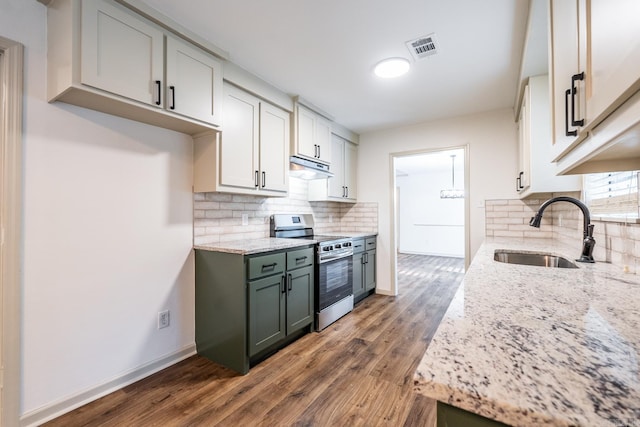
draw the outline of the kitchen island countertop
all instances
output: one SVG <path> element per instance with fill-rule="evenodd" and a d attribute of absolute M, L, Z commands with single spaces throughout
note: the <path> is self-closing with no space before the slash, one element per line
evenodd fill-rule
<path fill-rule="evenodd" d="M 579 269 L 560 269 L 501 263 L 493 260 L 494 249 L 505 249 L 552 252 L 572 260 L 580 254 L 580 242 L 568 248 L 546 239 L 514 240 L 490 239 L 481 246 L 415 373 L 414 389 L 426 396 L 470 412 L 511 425 L 526 426 L 550 425 L 617 426 L 636 425 L 640 419 L 640 278 L 608 263 L 578 264 Z"/>

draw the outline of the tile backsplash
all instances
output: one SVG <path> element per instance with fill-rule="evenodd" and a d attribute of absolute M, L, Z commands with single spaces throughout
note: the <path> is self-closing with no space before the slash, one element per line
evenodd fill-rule
<path fill-rule="evenodd" d="M 485 201 L 485 232 L 487 237 L 546 238 L 552 238 L 557 239 L 569 245 L 575 245 L 578 255 L 582 246 L 583 220 L 581 210 L 569 203 L 554 203 L 545 211 L 542 222 L 541 227 L 537 229 L 528 225 L 530 219 L 535 213 L 543 202 L 552 197 L 563 195 L 580 198 L 579 193 L 542 194 L 527 199 L 489 200 Z M 594 250 L 594 258 L 599 262 L 608 262 L 634 274 L 640 273 L 640 224 L 632 223 L 615 222 L 592 219 L 594 226 L 594 236 L 596 243 Z"/>
<path fill-rule="evenodd" d="M 215 192 L 194 194 L 194 245 L 224 242 L 245 239 L 252 239 L 269 237 L 269 216 L 275 213 L 308 213 L 313 214 L 315 224 L 314 228 L 315 234 L 347 232 L 356 232 L 377 233 L 378 221 L 378 203 L 371 203 L 307 202 L 307 181 L 291 177 L 289 196 L 285 198 L 242 195 Z M 247 216 L 247 225 L 243 225 L 243 215 Z"/>

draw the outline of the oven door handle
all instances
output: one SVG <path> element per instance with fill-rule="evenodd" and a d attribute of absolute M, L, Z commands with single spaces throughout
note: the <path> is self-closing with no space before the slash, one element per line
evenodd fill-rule
<path fill-rule="evenodd" d="M 341 259 L 354 256 L 353 255 L 352 251 L 347 253 L 343 253 L 335 255 L 327 255 L 325 259 L 320 258 L 319 260 L 319 264 L 323 264 L 324 263 Z"/>

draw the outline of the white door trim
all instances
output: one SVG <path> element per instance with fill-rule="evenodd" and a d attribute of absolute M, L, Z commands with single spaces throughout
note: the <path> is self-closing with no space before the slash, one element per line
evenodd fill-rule
<path fill-rule="evenodd" d="M 0 391 L 0 425 L 8 427 L 18 426 L 20 413 L 20 327 L 22 238 L 22 145 L 23 85 L 23 46 L 0 36 L 0 49 L 3 55 L 0 74 L 0 83 L 5 90 L 0 97 L 1 106 L 0 110 L 2 127 L 0 131 L 0 155 L 2 179 L 0 181 L 0 275 L 1 309 L 0 366 L 0 380 L 2 384 Z"/>
<path fill-rule="evenodd" d="M 464 237 L 465 241 L 464 245 L 465 249 L 465 271 L 469 267 L 470 261 L 470 205 L 469 201 L 470 187 L 470 161 L 469 144 L 459 146 L 431 148 L 427 149 L 392 153 L 389 154 L 390 168 L 390 193 L 391 197 L 390 206 L 390 211 L 391 219 L 390 224 L 391 240 L 390 262 L 391 284 L 391 295 L 398 295 L 397 263 L 398 243 L 398 232 L 397 228 L 398 212 L 398 194 L 396 191 L 397 186 L 395 174 L 395 159 L 399 157 L 422 154 L 428 154 L 436 152 L 458 149 L 464 150 L 464 181 L 465 199 L 464 208 L 465 226 Z"/>

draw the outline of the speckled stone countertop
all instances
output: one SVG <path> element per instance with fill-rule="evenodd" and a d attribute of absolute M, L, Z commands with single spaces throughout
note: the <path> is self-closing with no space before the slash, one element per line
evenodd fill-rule
<path fill-rule="evenodd" d="M 534 239 L 527 241 L 493 239 L 485 242 L 478 251 L 421 362 L 414 376 L 415 390 L 429 397 L 474 413 L 512 425 L 525 426 L 555 425 L 560 426 L 640 426 L 640 278 L 606 263 L 578 264 L 579 269 L 560 269 L 500 263 L 493 260 L 494 249 L 508 249 L 551 252 L 573 260 L 581 253 L 580 241 L 574 247 L 558 246 L 552 240 Z"/>
<path fill-rule="evenodd" d="M 194 246 L 194 249 L 248 255 L 285 249 L 308 246 L 317 243 L 317 240 L 303 239 L 277 238 L 262 238 L 260 239 L 242 240 Z"/>

